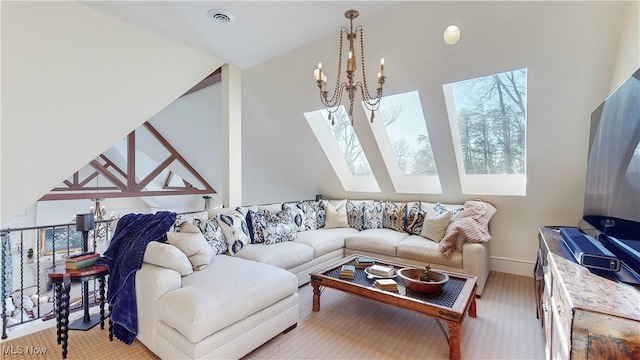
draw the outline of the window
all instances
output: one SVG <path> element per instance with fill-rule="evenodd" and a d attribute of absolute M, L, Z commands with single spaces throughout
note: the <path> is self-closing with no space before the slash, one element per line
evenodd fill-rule
<path fill-rule="evenodd" d="M 370 124 L 375 138 L 396 191 L 400 193 L 427 193 L 438 194 L 442 193 L 431 145 L 419 96 L 417 91 L 383 97 L 374 121 Z"/>
<path fill-rule="evenodd" d="M 359 140 L 343 106 L 333 115 L 335 122 L 333 126 L 329 120 L 327 110 L 321 110 L 305 113 L 304 115 L 319 143 L 346 191 L 371 192 L 381 192 Z"/>
<path fill-rule="evenodd" d="M 519 69 L 449 84 L 443 85 L 462 189 L 464 194 L 509 195 L 526 195 L 526 81 L 527 69 Z"/>

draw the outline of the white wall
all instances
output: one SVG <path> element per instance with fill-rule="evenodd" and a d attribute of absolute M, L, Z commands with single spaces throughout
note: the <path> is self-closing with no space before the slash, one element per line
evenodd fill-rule
<path fill-rule="evenodd" d="M 621 29 L 617 35 L 619 42 L 617 52 L 616 62 L 613 68 L 613 72 L 608 93 L 611 93 L 635 72 L 640 66 L 640 52 L 637 50 L 640 43 L 640 1 L 629 1 L 627 5 L 624 18 L 621 22 Z"/>
<path fill-rule="evenodd" d="M 211 194 L 211 206 L 222 203 L 223 186 L 222 139 L 221 84 L 218 83 L 178 99 L 154 116 L 150 122 L 163 136 L 208 183 L 216 190 L 217 194 Z M 204 201 L 200 195 L 191 196 L 162 196 L 152 198 L 160 209 L 171 209 L 180 208 L 188 210 L 203 209 Z"/>
<path fill-rule="evenodd" d="M 4 223 L 67 177 L 214 71 L 222 64 L 221 60 L 175 43 L 95 11 L 81 4 L 73 2 L 10 2 L 2 1 L 2 132 L 1 155 L 2 217 L 0 223 Z"/>
<path fill-rule="evenodd" d="M 321 108 L 312 71 L 321 60 L 330 83 L 336 78 L 337 36 L 333 36 L 247 70 L 243 75 L 243 203 L 248 204 L 313 198 L 314 194 L 321 193 L 330 198 L 362 198 L 459 202 L 476 196 L 461 194 L 441 84 L 523 67 L 528 69 L 527 197 L 482 196 L 499 210 L 491 222 L 493 269 L 530 275 L 538 246 L 537 228 L 542 225 L 577 225 L 582 213 L 590 114 L 607 95 L 617 52 L 617 39 L 627 7 L 625 3 L 595 2 L 474 2 L 455 3 L 413 2 L 391 10 L 381 19 L 365 25 L 365 49 L 372 82 L 379 57 L 385 57 L 385 95 L 415 90 L 419 91 L 444 191 L 443 196 L 421 196 L 395 193 L 371 137 L 360 138 L 364 148 L 375 150 L 367 154 L 382 189 L 381 193 L 347 193 L 342 188 L 304 119 L 303 113 Z M 452 23 L 458 24 L 463 36 L 456 46 L 446 46 L 441 38 L 445 27 Z M 639 50 L 636 42 L 624 57 L 637 55 Z M 425 22 L 422 17 L 428 13 L 441 22 Z M 363 114 L 355 122 L 364 121 Z"/>

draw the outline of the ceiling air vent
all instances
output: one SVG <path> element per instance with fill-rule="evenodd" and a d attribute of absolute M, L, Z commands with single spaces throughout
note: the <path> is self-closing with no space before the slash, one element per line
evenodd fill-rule
<path fill-rule="evenodd" d="M 233 15 L 232 15 L 227 11 L 220 9 L 211 9 L 208 13 L 209 18 L 214 22 L 217 23 L 223 24 L 227 24 L 231 23 L 234 19 Z"/>

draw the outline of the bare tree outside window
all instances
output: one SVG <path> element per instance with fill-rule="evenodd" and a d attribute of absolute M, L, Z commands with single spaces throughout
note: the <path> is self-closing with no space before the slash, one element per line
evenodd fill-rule
<path fill-rule="evenodd" d="M 452 84 L 455 102 L 461 146 L 464 157 L 465 170 L 467 174 L 525 174 L 526 116 L 526 69 L 520 69 L 459 82 Z"/>

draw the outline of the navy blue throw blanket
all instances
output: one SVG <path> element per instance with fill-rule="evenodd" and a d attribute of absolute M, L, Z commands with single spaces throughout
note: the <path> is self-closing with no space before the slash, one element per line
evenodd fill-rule
<path fill-rule="evenodd" d="M 109 267 L 109 283 L 107 295 L 108 303 L 112 306 L 111 319 L 114 323 L 113 334 L 121 341 L 130 345 L 135 339 L 137 335 L 137 310 L 135 288 L 135 272 L 141 268 L 145 250 L 149 243 L 162 237 L 174 224 L 177 213 L 162 211 L 154 214 L 128 214 L 122 217 L 119 221 L 108 249 L 104 253 L 95 263 Z"/>

